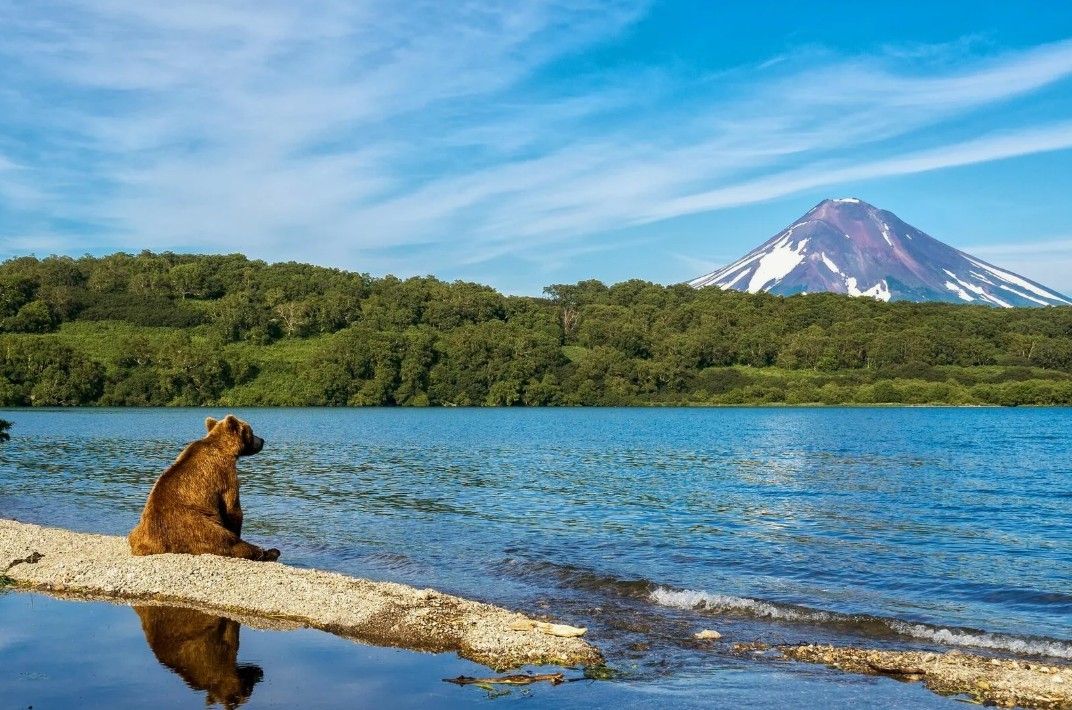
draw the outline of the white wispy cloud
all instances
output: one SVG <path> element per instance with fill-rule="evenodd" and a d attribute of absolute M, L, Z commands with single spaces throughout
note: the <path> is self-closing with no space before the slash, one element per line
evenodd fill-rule
<path fill-rule="evenodd" d="M 926 172 L 1057 150 L 1072 148 L 1072 122 L 1062 122 L 1053 125 L 993 135 L 881 160 L 846 165 L 830 161 L 811 165 L 806 168 L 783 172 L 663 203 L 647 218 L 652 220 L 689 213 L 732 207 L 764 201 L 813 188 L 853 183 L 877 178 Z"/>
<path fill-rule="evenodd" d="M 982 257 L 1001 257 L 1029 255 L 1049 255 L 1055 253 L 1072 254 L 1072 237 L 1060 237 L 1051 239 L 1039 240 L 1024 239 L 1004 244 L 989 244 L 963 247 L 963 251 Z"/>
<path fill-rule="evenodd" d="M 702 274 L 710 273 L 723 267 L 732 262 L 738 255 L 723 254 L 720 258 L 710 259 L 700 258 L 694 255 L 682 253 L 674 251 L 668 251 L 667 254 L 680 263 L 687 267 L 689 273 Z"/>
<path fill-rule="evenodd" d="M 577 73 L 567 67 L 580 53 L 618 36 L 643 14 L 646 3 L 542 0 L 517 4 L 486 1 L 407 3 L 406 11 L 381 0 L 324 0 L 312 6 L 276 0 L 163 4 L 116 0 L 0 0 L 6 27 L 0 60 L 0 199 L 18 219 L 0 227 L 0 253 L 26 250 L 40 234 L 36 252 L 70 240 L 54 222 L 77 224 L 82 248 L 165 248 L 242 251 L 267 259 L 297 259 L 377 271 L 472 265 L 508 256 L 546 265 L 608 249 L 607 230 L 768 200 L 809 189 L 1072 148 L 1072 122 L 1003 124 L 993 117 L 964 129 L 964 120 L 1072 77 L 1072 41 L 997 55 L 973 56 L 965 45 L 939 62 L 891 53 L 843 58 L 826 52 L 791 62 L 784 57 L 706 77 L 684 77 L 662 67 L 624 67 Z"/>

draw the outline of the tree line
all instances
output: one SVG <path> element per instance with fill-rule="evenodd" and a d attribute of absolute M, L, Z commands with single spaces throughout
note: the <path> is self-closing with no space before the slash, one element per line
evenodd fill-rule
<path fill-rule="evenodd" d="M 1001 404 L 1072 405 L 1072 308 L 1004 309 L 959 304 L 884 302 L 829 293 L 784 297 L 632 281 L 609 285 L 594 280 L 548 286 L 541 298 L 503 295 L 484 285 L 426 278 L 381 277 L 291 262 L 271 264 L 235 255 L 156 254 L 146 251 L 136 255 L 21 257 L 0 263 L 0 406 L 132 405 L 451 406 L 814 403 Z"/>

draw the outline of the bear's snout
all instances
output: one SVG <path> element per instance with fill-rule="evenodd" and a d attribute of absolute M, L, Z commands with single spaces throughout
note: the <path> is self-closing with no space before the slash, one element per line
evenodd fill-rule
<path fill-rule="evenodd" d="M 251 443 L 241 455 L 252 455 L 260 452 L 263 448 L 264 442 L 263 438 L 253 435 Z"/>

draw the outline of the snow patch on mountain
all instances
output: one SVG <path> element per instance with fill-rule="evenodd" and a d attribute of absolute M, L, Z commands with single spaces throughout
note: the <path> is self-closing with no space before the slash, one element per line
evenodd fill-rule
<path fill-rule="evenodd" d="M 884 301 L 889 301 L 891 296 L 888 285 L 885 280 L 881 281 L 870 288 L 866 289 L 860 289 L 857 285 L 857 281 L 856 277 L 846 276 L 845 283 L 848 294 L 854 296 L 869 296 Z"/>
<path fill-rule="evenodd" d="M 794 246 L 788 243 L 791 232 L 771 251 L 762 257 L 750 281 L 747 289 L 748 293 L 756 293 L 773 282 L 779 281 L 792 271 L 804 258 L 804 250 L 807 244 L 807 239 L 803 240 Z"/>
<path fill-rule="evenodd" d="M 944 286 L 958 295 L 962 300 L 970 302 L 976 300 L 971 296 L 960 286 L 947 280 Z"/>
<path fill-rule="evenodd" d="M 1004 284 L 1003 284 L 998 287 L 1024 298 L 1025 298 L 1041 305 L 1049 305 L 1047 302 L 1024 293 Z"/>
<path fill-rule="evenodd" d="M 885 240 L 892 248 L 893 242 L 891 238 L 888 225 L 884 221 L 882 224 L 882 234 Z"/>
<path fill-rule="evenodd" d="M 737 282 L 741 280 L 741 279 L 750 272 L 746 269 L 742 269 L 735 277 L 726 284 L 725 288 L 733 288 Z"/>

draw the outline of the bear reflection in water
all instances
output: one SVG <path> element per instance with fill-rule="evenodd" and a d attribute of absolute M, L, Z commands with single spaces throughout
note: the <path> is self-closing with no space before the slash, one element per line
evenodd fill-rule
<path fill-rule="evenodd" d="M 263 677 L 263 671 L 258 665 L 237 663 L 240 624 L 233 620 L 211 615 L 191 609 L 157 606 L 135 606 L 148 644 L 159 662 L 177 674 L 193 689 L 207 691 L 206 704 L 219 704 L 229 710 L 236 708 L 249 699 L 255 686 Z"/>

